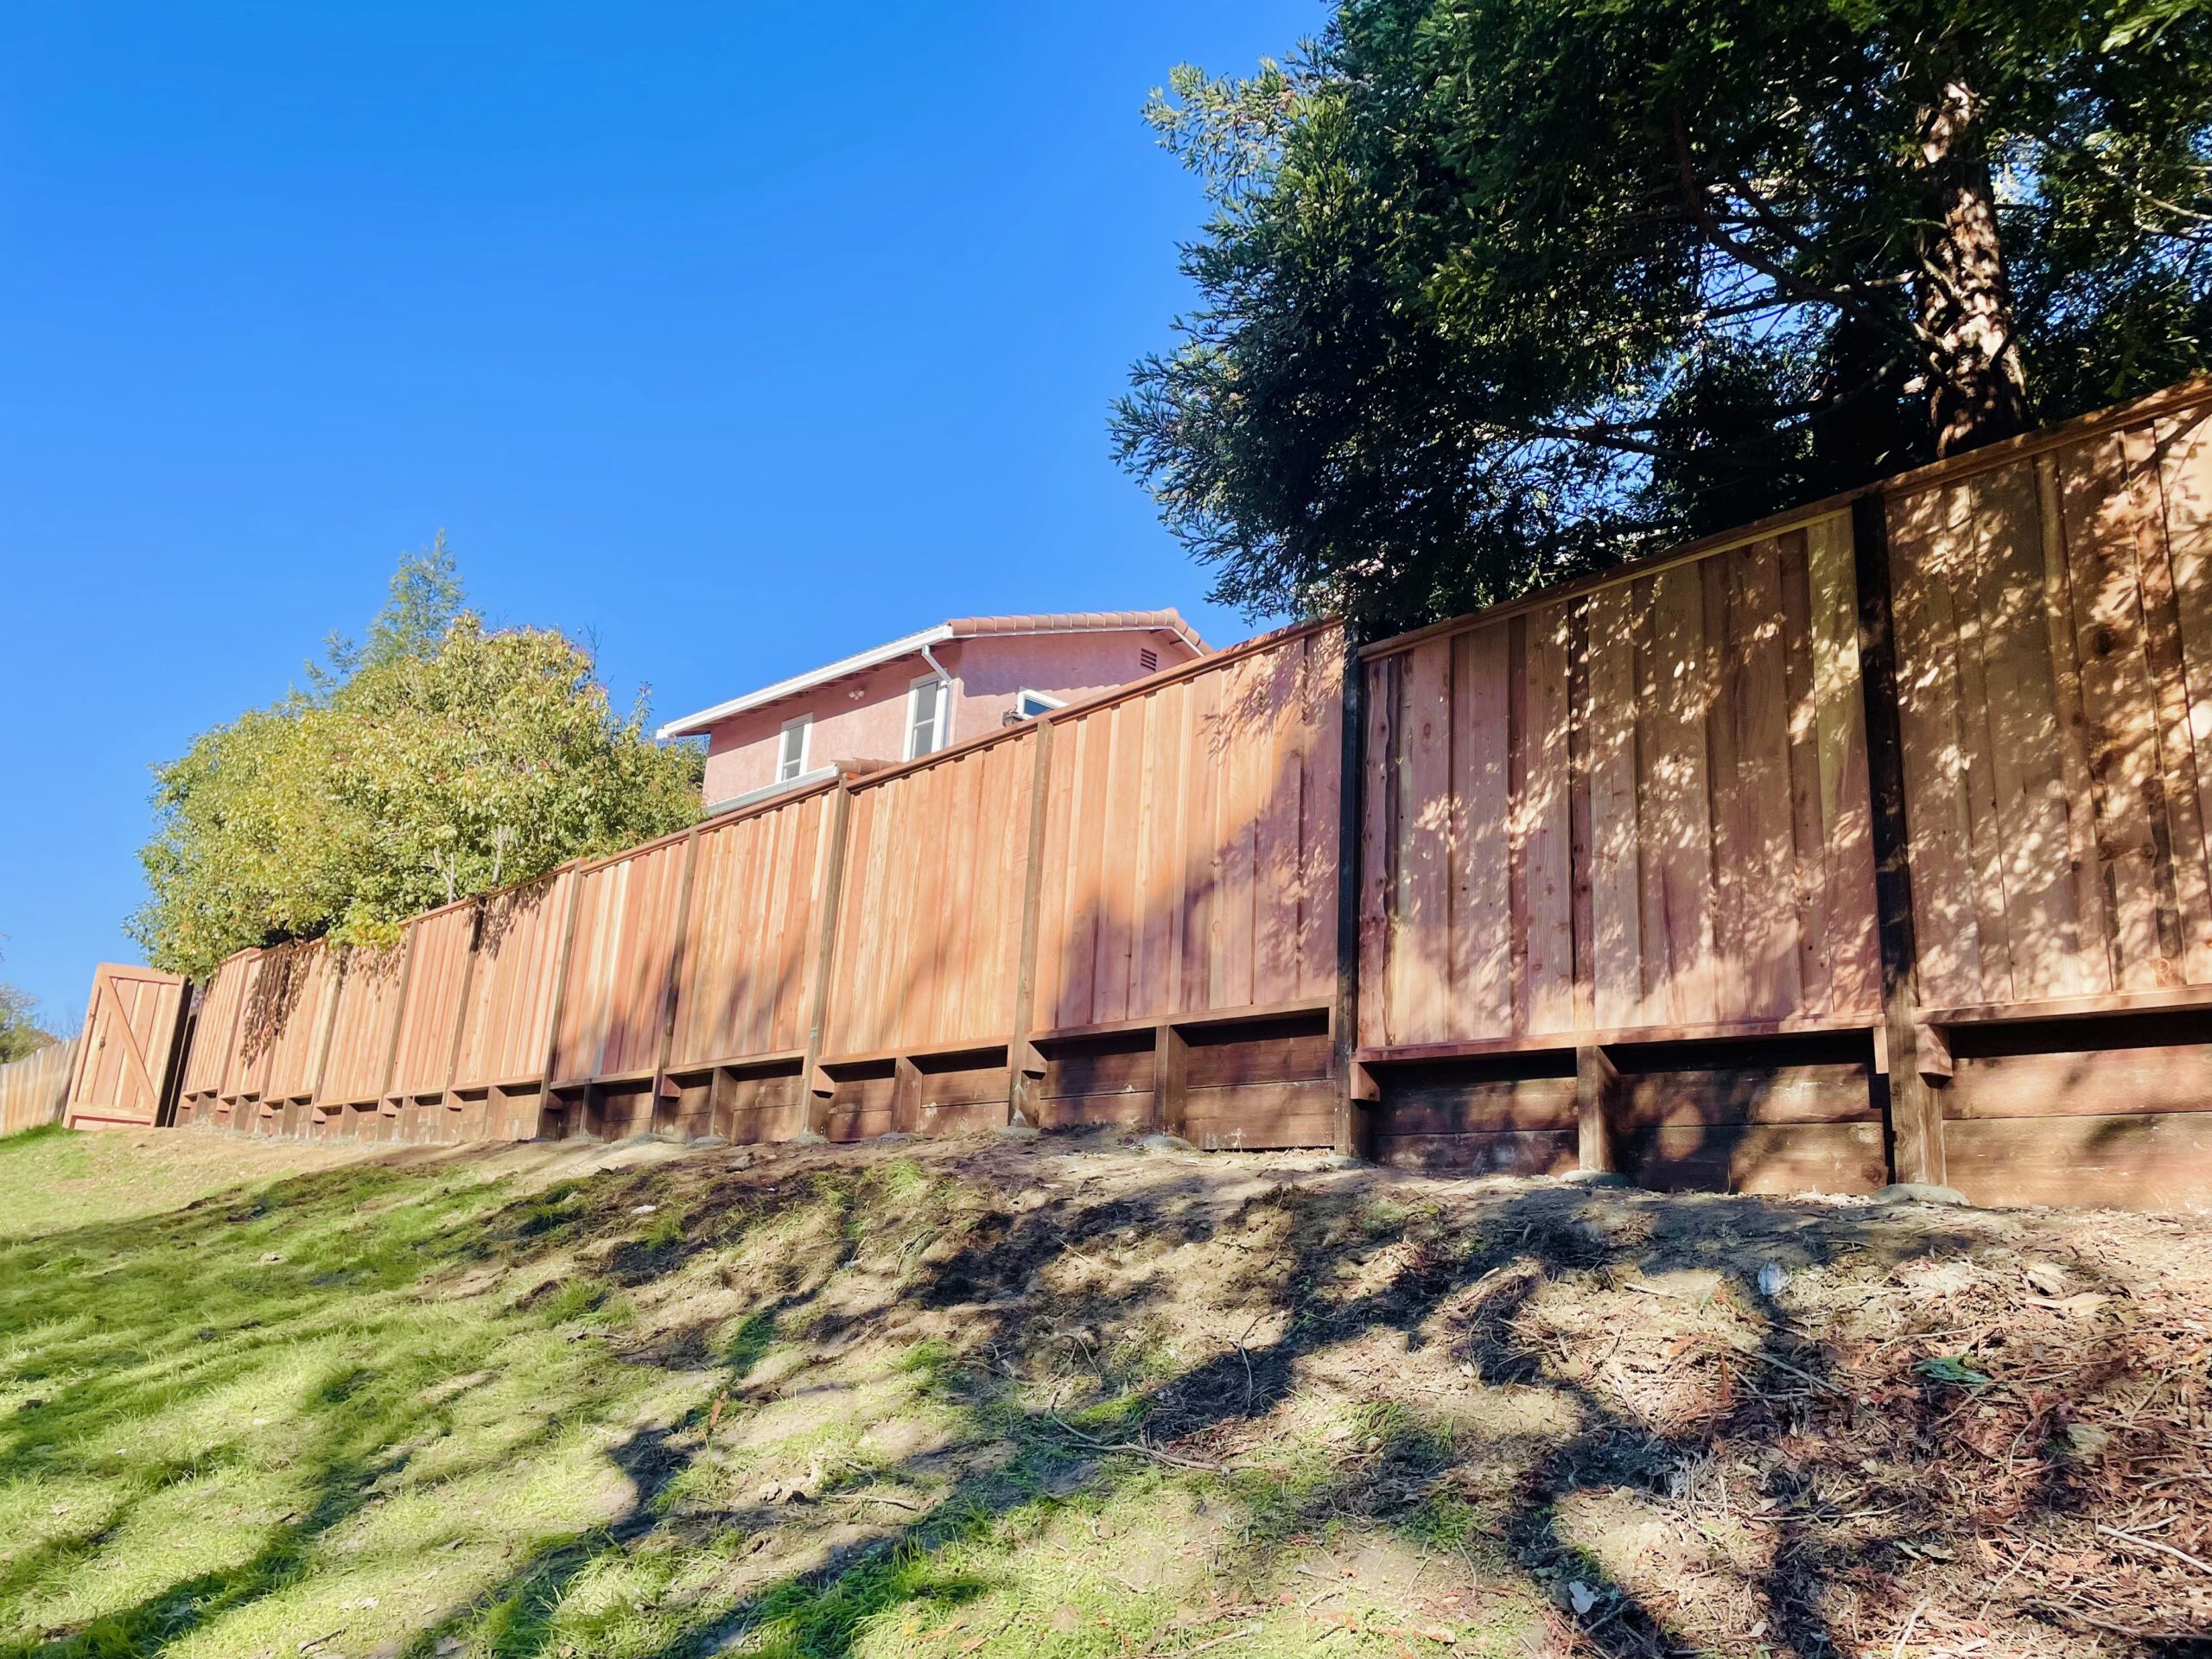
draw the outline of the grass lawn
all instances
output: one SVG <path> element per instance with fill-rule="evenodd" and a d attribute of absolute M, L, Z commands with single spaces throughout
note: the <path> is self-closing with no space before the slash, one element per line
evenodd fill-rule
<path fill-rule="evenodd" d="M 0 1655 L 350 1656 L 979 1656 L 1732 1654 L 2158 1653 L 2212 1628 L 2212 1577 L 2139 1542 L 2205 1548 L 2207 1440 L 2205 1229 L 2196 1224 L 1692 1198 L 1389 1176 L 1291 1155 L 1230 1158 L 991 1141 L 773 1153 L 535 1147 L 372 1156 L 184 1133 L 86 1137 L 42 1131 L 0 1141 Z"/>

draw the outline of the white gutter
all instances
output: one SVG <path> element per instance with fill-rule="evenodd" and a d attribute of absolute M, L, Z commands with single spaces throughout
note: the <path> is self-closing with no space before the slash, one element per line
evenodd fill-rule
<path fill-rule="evenodd" d="M 708 817 L 712 817 L 788 791 L 798 790 L 833 779 L 837 775 L 837 767 L 832 766 L 817 768 L 789 779 L 781 780 L 708 804 L 705 810 Z"/>
<path fill-rule="evenodd" d="M 665 723 L 655 734 L 659 741 L 704 731 L 719 721 L 814 687 L 919 652 L 927 658 L 929 646 L 955 638 L 951 626 L 943 623 Z"/>
<path fill-rule="evenodd" d="M 938 734 L 938 747 L 949 747 L 951 740 L 953 706 L 950 695 L 950 676 L 932 653 L 928 642 L 919 647 L 921 656 L 925 660 L 943 687 L 943 723 L 944 729 Z M 911 733 L 907 741 L 911 742 Z"/>

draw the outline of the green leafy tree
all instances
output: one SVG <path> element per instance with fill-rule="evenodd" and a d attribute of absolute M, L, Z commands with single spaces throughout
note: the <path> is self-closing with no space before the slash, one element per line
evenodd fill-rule
<path fill-rule="evenodd" d="M 20 1059 L 58 1039 L 54 1036 L 38 1022 L 36 1001 L 29 994 L 11 984 L 0 982 L 0 1065 Z"/>
<path fill-rule="evenodd" d="M 1214 211 L 1183 260 L 1200 296 L 1173 352 L 1141 361 L 1115 417 L 1116 448 L 1196 557 L 1216 567 L 1217 598 L 1251 611 L 1343 609 L 1373 627 L 1439 616 L 2166 384 L 2204 365 L 2212 334 L 2212 8 L 2166 0 L 1343 0 L 1323 40 L 1245 79 L 1179 69 L 1147 112 L 1166 145 L 1203 180 Z"/>
<path fill-rule="evenodd" d="M 385 943 L 408 915 L 541 874 L 571 858 L 603 855 L 696 821 L 701 760 L 696 748 L 658 748 L 645 733 L 645 704 L 618 715 L 587 652 L 554 630 L 490 630 L 469 611 L 443 538 L 425 554 L 402 560 L 388 602 L 361 645 L 336 637 L 304 689 L 203 734 L 181 759 L 156 769 L 157 836 L 141 851 L 150 895 L 131 927 L 158 967 L 199 976 L 238 948 L 325 934 L 340 943 Z"/>

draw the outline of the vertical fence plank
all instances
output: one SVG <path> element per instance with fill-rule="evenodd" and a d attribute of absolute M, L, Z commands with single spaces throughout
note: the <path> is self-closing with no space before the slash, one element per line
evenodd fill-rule
<path fill-rule="evenodd" d="M 1815 708 L 1822 848 L 1821 936 L 1828 959 L 1832 1005 L 1837 1011 L 1877 1011 L 1881 1006 L 1880 971 L 1874 906 L 1874 852 L 1871 830 L 1866 708 L 1861 677 L 1859 596 L 1850 523 L 1834 514 L 1814 522 L 1805 531 L 1806 564 L 1814 640 Z"/>

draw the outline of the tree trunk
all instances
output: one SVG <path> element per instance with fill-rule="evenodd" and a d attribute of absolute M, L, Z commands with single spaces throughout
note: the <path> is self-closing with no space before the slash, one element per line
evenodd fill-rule
<path fill-rule="evenodd" d="M 1945 82 L 1923 118 L 1923 152 L 1930 188 L 1930 222 L 1923 232 L 1922 268 L 1915 294 L 1929 379 L 1929 409 L 1938 456 L 1957 454 L 2014 435 L 2028 424 L 2028 401 L 1997 219 L 1990 169 L 1972 131 L 1979 109 L 1972 88 L 1955 77 Z"/>

